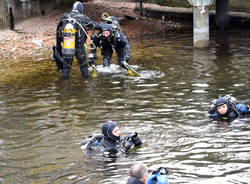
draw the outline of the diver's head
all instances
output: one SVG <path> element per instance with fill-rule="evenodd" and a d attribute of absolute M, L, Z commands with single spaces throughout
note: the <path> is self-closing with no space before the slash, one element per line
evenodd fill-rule
<path fill-rule="evenodd" d="M 109 24 L 105 23 L 101 23 L 100 25 L 101 33 L 102 31 L 102 36 L 105 38 L 109 38 L 111 36 L 112 28 Z"/>
<path fill-rule="evenodd" d="M 218 113 L 219 111 L 219 114 L 224 115 L 228 112 L 228 99 L 221 97 L 215 102 L 217 103 L 215 103 Z"/>
<path fill-rule="evenodd" d="M 120 133 L 119 128 L 118 128 L 116 123 L 112 121 L 106 121 L 102 126 L 102 132 L 105 138 L 107 138 L 117 141 L 115 140 L 120 140 Z"/>
<path fill-rule="evenodd" d="M 102 35 L 107 38 L 108 36 L 109 38 L 110 34 L 109 30 L 106 30 L 102 32 Z"/>
<path fill-rule="evenodd" d="M 78 1 L 74 3 L 73 6 L 72 11 L 76 11 L 82 14 L 83 14 L 84 7 L 82 3 Z"/>
<path fill-rule="evenodd" d="M 130 171 L 130 176 L 134 178 L 137 178 L 139 180 L 134 180 L 130 179 L 128 183 L 130 184 L 131 183 L 140 183 L 137 181 L 140 180 L 141 181 L 144 183 L 146 183 L 148 175 L 147 167 L 143 164 L 135 164 L 131 166 Z M 138 182 L 136 182 L 134 182 L 136 181 Z"/>

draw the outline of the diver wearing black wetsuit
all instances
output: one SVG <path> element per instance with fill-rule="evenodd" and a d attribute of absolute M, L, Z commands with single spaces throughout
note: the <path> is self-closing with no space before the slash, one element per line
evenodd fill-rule
<path fill-rule="evenodd" d="M 103 154 L 110 156 L 115 156 L 118 154 L 127 152 L 132 146 L 140 146 L 142 143 L 140 139 L 137 134 L 138 133 L 131 134 L 131 135 L 124 138 L 120 138 L 120 132 L 115 122 L 110 121 L 106 121 L 102 126 L 102 130 L 103 136 L 96 136 L 91 139 L 87 146 L 87 150 L 88 154 L 100 153 Z"/>
<path fill-rule="evenodd" d="M 117 29 L 113 29 L 110 24 L 103 22 L 99 24 L 100 28 L 101 31 L 96 35 L 92 35 L 92 40 L 96 47 L 100 47 L 101 49 L 101 54 L 103 57 L 103 65 L 104 67 L 108 67 L 110 66 L 110 62 L 113 52 L 113 50 L 115 50 L 117 55 L 118 60 L 118 64 L 122 67 L 123 67 L 123 63 L 124 61 L 128 62 L 130 58 L 130 44 L 125 35 L 125 34 Z M 94 49 L 90 50 L 91 54 L 92 57 L 88 57 L 90 58 L 89 62 L 91 66 L 93 64 L 95 65 L 94 59 L 96 59 L 96 51 L 97 50 Z"/>
<path fill-rule="evenodd" d="M 216 120 L 218 120 L 232 121 L 237 118 L 243 115 L 249 114 L 250 112 L 249 107 L 248 107 L 243 104 L 229 99 L 224 97 L 219 97 L 221 98 L 218 98 L 214 105 L 208 112 L 210 115 L 210 117 Z"/>
<path fill-rule="evenodd" d="M 74 56 L 76 56 L 80 69 L 81 72 L 84 77 L 88 77 L 88 65 L 86 59 L 86 53 L 84 45 L 87 36 L 86 27 L 88 27 L 92 29 L 99 29 L 99 28 L 98 24 L 85 15 L 83 15 L 84 7 L 82 3 L 80 2 L 75 2 L 72 9 L 71 13 L 67 14 L 65 13 L 58 24 L 57 28 L 56 37 L 56 44 L 53 48 L 54 53 L 51 58 L 52 61 L 56 61 L 56 64 L 58 68 L 58 71 L 62 72 L 62 79 L 68 79 L 69 77 Z M 75 47 L 75 51 L 74 54 L 67 56 L 63 51 L 62 45 L 61 45 L 63 41 L 66 41 L 66 38 L 64 38 L 64 32 L 65 28 L 68 23 L 72 23 L 76 32 L 72 34 L 75 34 L 75 38 L 71 37 L 72 39 L 75 43 L 70 46 Z"/>

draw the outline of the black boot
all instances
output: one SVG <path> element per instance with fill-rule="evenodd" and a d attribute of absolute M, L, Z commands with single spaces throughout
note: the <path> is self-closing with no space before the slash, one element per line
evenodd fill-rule
<path fill-rule="evenodd" d="M 110 60 L 107 58 L 103 58 L 103 66 L 105 67 L 109 67 L 110 65 Z"/>
<path fill-rule="evenodd" d="M 86 78 L 88 78 L 89 77 L 88 72 L 88 67 L 84 65 L 80 67 L 80 69 L 83 77 L 84 76 Z"/>
<path fill-rule="evenodd" d="M 96 49 L 93 49 L 93 47 L 91 47 L 90 52 L 88 55 L 88 60 L 89 58 L 88 64 L 89 62 L 90 66 L 94 66 L 95 68 L 96 64 L 94 61 L 94 60 L 98 58 L 96 53 Z"/>

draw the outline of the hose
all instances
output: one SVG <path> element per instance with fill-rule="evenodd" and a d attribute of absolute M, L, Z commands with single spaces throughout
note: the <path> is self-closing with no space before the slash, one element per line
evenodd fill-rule
<path fill-rule="evenodd" d="M 71 20 L 77 24 L 78 24 L 85 34 L 87 38 L 88 39 L 89 39 L 91 44 L 93 44 L 93 47 L 89 47 L 89 49 L 88 47 L 84 45 L 85 48 L 92 50 L 91 49 L 93 50 L 96 49 L 96 46 L 89 36 L 87 32 L 79 22 L 75 19 L 71 17 L 68 19 L 70 21 Z"/>

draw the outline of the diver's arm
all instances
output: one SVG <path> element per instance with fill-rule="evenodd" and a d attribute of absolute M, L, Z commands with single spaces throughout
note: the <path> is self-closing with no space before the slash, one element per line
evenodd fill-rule
<path fill-rule="evenodd" d="M 90 17 L 85 16 L 83 20 L 83 24 L 87 26 L 86 27 L 96 30 L 100 30 L 100 27 L 98 23 L 89 18 Z"/>
<path fill-rule="evenodd" d="M 216 109 L 216 106 L 214 106 L 210 108 L 208 112 L 210 114 L 211 114 L 215 113 Z"/>
<path fill-rule="evenodd" d="M 126 37 L 122 32 L 118 31 L 119 35 L 119 38 L 117 38 L 118 42 L 119 42 L 118 45 L 123 47 L 124 49 L 124 53 L 125 51 L 124 55 L 124 59 L 127 63 L 129 61 L 130 57 L 130 44 Z"/>
<path fill-rule="evenodd" d="M 62 40 L 62 35 L 61 31 L 62 25 L 63 23 L 61 19 L 57 26 L 56 31 L 56 47 L 60 53 L 62 52 L 62 48 L 61 44 Z"/>

